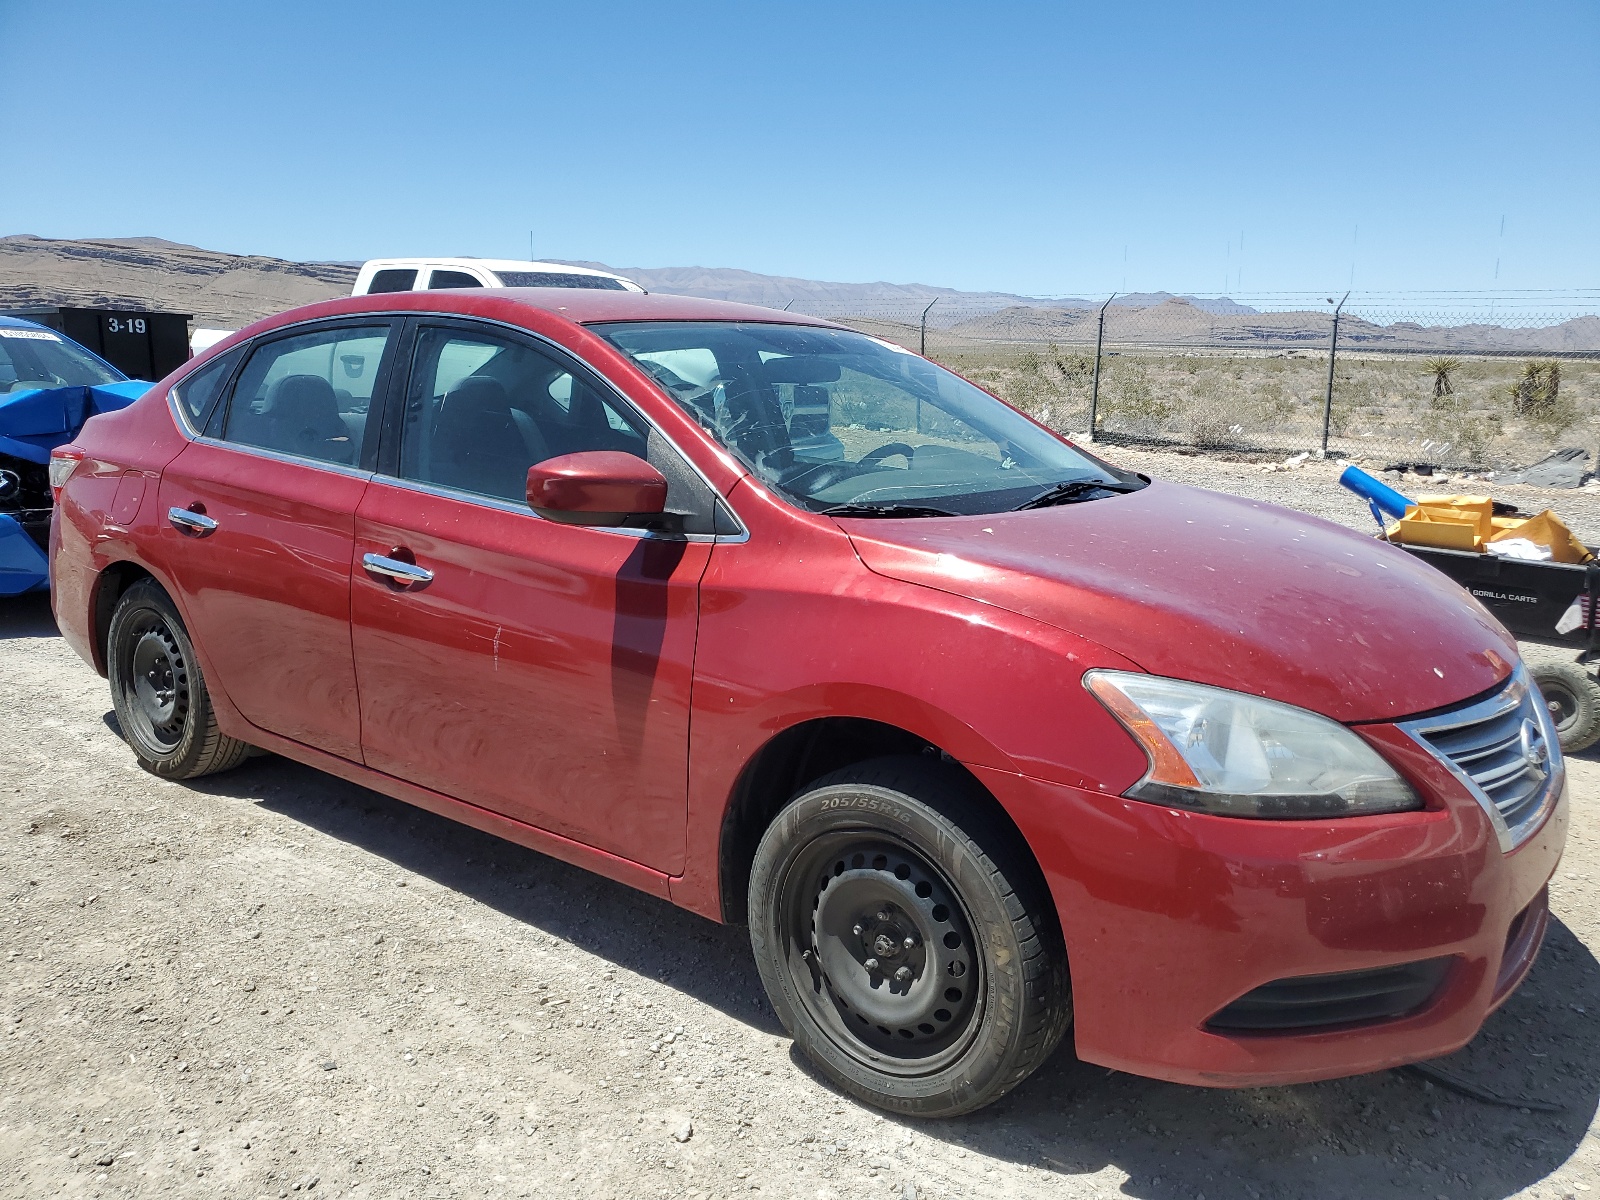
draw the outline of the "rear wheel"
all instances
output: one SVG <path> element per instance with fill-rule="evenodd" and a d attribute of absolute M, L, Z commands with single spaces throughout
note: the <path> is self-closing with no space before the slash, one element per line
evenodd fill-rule
<path fill-rule="evenodd" d="M 1575 753 L 1588 749 L 1600 740 L 1600 685 L 1588 670 L 1574 662 L 1548 661 L 1530 664 L 1529 670 L 1542 695 L 1556 729 L 1560 746 L 1564 752 Z"/>
<path fill-rule="evenodd" d="M 217 726 L 199 664 L 179 614 L 167 593 L 152 581 L 144 579 L 130 587 L 119 600 L 110 625 L 107 650 L 108 677 L 118 724 L 142 767 L 161 777 L 176 779 L 193 778 L 238 766 L 252 751 L 247 744 L 224 735 Z"/>
<path fill-rule="evenodd" d="M 1046 890 L 1024 847 L 990 829 L 980 843 L 967 830 L 981 827 L 969 780 L 920 758 L 892 758 L 852 767 L 820 780 L 779 814 L 757 849 L 750 888 L 750 926 L 758 967 L 778 1014 L 802 1051 L 836 1084 L 868 1103 L 913 1116 L 953 1116 L 980 1108 L 1010 1090 L 1049 1057 L 1071 1021 L 1064 951 Z"/>

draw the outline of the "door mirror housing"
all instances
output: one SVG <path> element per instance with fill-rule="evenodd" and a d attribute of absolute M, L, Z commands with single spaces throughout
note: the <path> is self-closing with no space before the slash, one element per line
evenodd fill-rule
<path fill-rule="evenodd" d="M 542 517 L 565 524 L 584 525 L 620 525 L 628 517 L 663 513 L 665 506 L 668 484 L 659 470 L 637 455 L 615 451 L 584 451 L 550 458 L 529 468 L 525 493 L 530 507 Z"/>

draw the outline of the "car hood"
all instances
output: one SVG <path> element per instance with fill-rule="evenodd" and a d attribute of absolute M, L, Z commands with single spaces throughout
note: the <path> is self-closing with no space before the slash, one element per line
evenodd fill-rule
<path fill-rule="evenodd" d="M 0 396 L 0 452 L 41 464 L 48 462 L 50 450 L 74 437 L 91 416 L 124 408 L 154 386 L 145 381 L 123 381 L 103 385 L 89 386 L 77 385 L 24 391 Z"/>
<path fill-rule="evenodd" d="M 876 573 L 990 603 L 1091 639 L 1156 674 L 1229 688 L 1305 707 L 1344 722 L 1388 720 L 1450 705 L 1492 688 L 1508 676 L 1516 660 L 1516 643 L 1483 607 L 1449 578 L 1397 548 L 1317 518 L 1276 506 L 1157 481 L 1133 494 L 1043 509 L 954 519 L 839 520 L 866 566 Z"/>

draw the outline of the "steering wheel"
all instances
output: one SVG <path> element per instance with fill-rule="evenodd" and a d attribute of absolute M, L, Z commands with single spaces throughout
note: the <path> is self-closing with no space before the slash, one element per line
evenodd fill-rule
<path fill-rule="evenodd" d="M 907 461 L 908 467 L 913 463 L 915 451 L 913 447 L 904 443 L 887 443 L 863 455 L 859 462 L 861 466 L 875 466 L 880 463 L 882 459 L 897 455 L 903 456 Z"/>
<path fill-rule="evenodd" d="M 784 487 L 794 487 L 803 483 L 807 492 L 814 495 L 856 475 L 872 471 L 886 457 L 898 454 L 906 457 L 909 466 L 914 454 L 914 448 L 903 443 L 890 443 L 879 447 L 865 455 L 857 462 L 842 460 L 808 466 L 793 474 L 783 477 L 780 481 Z"/>

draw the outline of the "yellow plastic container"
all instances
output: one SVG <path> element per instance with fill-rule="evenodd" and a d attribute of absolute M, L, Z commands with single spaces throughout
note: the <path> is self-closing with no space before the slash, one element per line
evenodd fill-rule
<path fill-rule="evenodd" d="M 1387 530 L 1389 540 L 1407 544 L 1466 551 L 1481 551 L 1483 543 L 1478 514 L 1441 506 L 1426 506 L 1418 504 L 1407 508 L 1405 516 Z"/>
<path fill-rule="evenodd" d="M 1416 505 L 1433 513 L 1447 512 L 1474 520 L 1478 536 L 1487 539 L 1493 535 L 1493 502 L 1490 496 L 1430 494 L 1416 497 Z"/>

